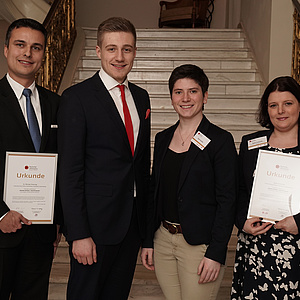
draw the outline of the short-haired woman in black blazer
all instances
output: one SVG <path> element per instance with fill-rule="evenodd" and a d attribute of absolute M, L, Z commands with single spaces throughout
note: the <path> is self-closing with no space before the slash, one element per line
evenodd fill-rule
<path fill-rule="evenodd" d="M 153 195 L 152 200 L 153 224 L 149 226 L 149 234 L 143 245 L 142 260 L 145 267 L 151 270 L 155 270 L 158 281 L 166 298 L 172 300 L 216 299 L 223 275 L 227 249 L 227 244 L 230 237 L 234 221 L 237 185 L 236 184 L 237 160 L 234 142 L 230 133 L 210 123 L 203 113 L 203 107 L 207 102 L 209 81 L 207 77 L 201 68 L 194 65 L 183 65 L 174 69 L 169 80 L 169 88 L 173 106 L 179 117 L 179 121 L 174 125 L 156 135 L 152 179 Z M 154 262 L 153 259 L 153 239 L 154 241 Z"/>
<path fill-rule="evenodd" d="M 300 238 L 299 234 L 300 222 L 300 213 L 286 218 L 274 224 L 267 222 L 261 222 L 261 218 L 253 218 L 247 219 L 248 208 L 259 149 L 296 154 L 300 155 L 299 136 L 300 86 L 293 78 L 286 76 L 274 79 L 267 87 L 260 101 L 257 118 L 260 125 L 269 129 L 247 135 L 242 138 L 239 157 L 240 180 L 239 189 L 237 220 L 236 224 L 239 229 L 239 236 L 237 248 L 231 300 L 247 299 L 271 300 L 300 299 Z M 256 141 L 265 141 L 265 145 L 254 149 L 250 146 Z"/>

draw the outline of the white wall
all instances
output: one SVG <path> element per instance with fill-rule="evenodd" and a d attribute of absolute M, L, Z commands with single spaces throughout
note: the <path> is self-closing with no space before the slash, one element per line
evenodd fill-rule
<path fill-rule="evenodd" d="M 265 84 L 269 82 L 274 78 L 281 75 L 291 75 L 293 20 L 293 8 L 292 1 L 288 0 L 241 0 L 241 21 L 248 37 L 253 50 L 255 58 Z"/>
<path fill-rule="evenodd" d="M 271 23 L 270 46 L 270 52 L 269 75 L 269 82 L 276 77 L 284 75 L 291 75 L 292 61 L 293 28 L 293 14 L 294 8 L 291 0 L 272 0 L 272 16 Z"/>
<path fill-rule="evenodd" d="M 160 9 L 159 0 L 104 0 L 90 0 L 86 1 L 80 0 L 76 0 L 76 14 L 77 26 L 86 27 L 98 27 L 99 24 L 106 19 L 113 16 L 119 16 L 127 18 L 134 24 L 136 28 L 158 28 L 158 22 Z M 211 28 L 225 28 L 226 22 L 227 4 L 228 0 L 215 0 L 215 9 L 212 21 Z"/>
<path fill-rule="evenodd" d="M 241 5 L 241 21 L 252 46 L 254 51 L 254 55 L 256 59 L 257 64 L 261 72 L 262 78 L 265 83 L 269 81 L 269 67 L 270 45 L 271 21 L 271 14 L 272 0 L 242 0 Z M 280 0 L 285 1 L 287 0 Z"/>
<path fill-rule="evenodd" d="M 227 20 L 228 28 L 233 28 L 231 29 L 237 28 L 240 22 L 241 12 L 241 0 L 229 0 L 228 5 L 228 11 Z"/>

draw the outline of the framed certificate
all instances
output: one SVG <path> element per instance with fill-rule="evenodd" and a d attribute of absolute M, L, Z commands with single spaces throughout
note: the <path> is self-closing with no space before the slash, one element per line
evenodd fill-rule
<path fill-rule="evenodd" d="M 11 210 L 14 210 L 20 213 L 35 224 L 52 224 L 53 222 L 55 195 L 56 182 L 57 164 L 57 154 L 39 153 L 30 153 L 6 152 L 6 158 L 4 192 L 3 199 Z"/>
<path fill-rule="evenodd" d="M 248 218 L 253 217 L 261 217 L 263 220 L 274 223 L 283 219 L 288 216 L 294 215 L 300 212 L 300 156 L 291 154 L 263 150 L 259 150 L 251 196 L 248 213 Z"/>

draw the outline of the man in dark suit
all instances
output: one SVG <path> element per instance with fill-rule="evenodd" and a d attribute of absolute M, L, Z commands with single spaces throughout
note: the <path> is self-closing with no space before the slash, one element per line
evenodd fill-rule
<path fill-rule="evenodd" d="M 147 92 L 128 81 L 127 75 L 131 70 L 136 53 L 136 34 L 134 26 L 126 19 L 114 17 L 103 22 L 98 28 L 97 55 L 101 60 L 102 68 L 92 77 L 66 90 L 63 94 L 58 116 L 59 130 L 58 136 L 60 161 L 59 172 L 59 179 L 66 229 L 66 236 L 70 246 L 71 267 L 67 295 L 67 299 L 110 299 L 126 300 L 128 296 L 135 268 L 136 260 L 140 245 L 145 234 L 148 186 L 150 169 L 150 102 Z"/>
<path fill-rule="evenodd" d="M 0 192 L 3 196 L 5 161 L 6 151 L 25 152 L 57 152 L 56 131 L 56 113 L 58 108 L 59 96 L 35 84 L 35 75 L 41 65 L 44 54 L 47 33 L 44 27 L 37 21 L 30 19 L 21 19 L 13 22 L 7 30 L 4 52 L 8 66 L 8 73 L 0 81 Z M 0 300 L 47 299 L 49 278 L 53 256 L 59 240 L 58 226 L 52 225 L 35 225 L 21 214 L 9 208 L 1 198 L 0 206 Z M 32 119 L 28 118 L 29 106 L 31 102 L 34 113 L 34 119 L 36 123 L 36 136 L 32 138 L 32 133 L 29 129 Z M 29 99 L 23 94 L 25 89 L 29 95 Z"/>

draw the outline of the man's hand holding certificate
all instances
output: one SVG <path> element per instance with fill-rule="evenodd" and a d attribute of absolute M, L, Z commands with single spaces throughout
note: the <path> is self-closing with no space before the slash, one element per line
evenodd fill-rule
<path fill-rule="evenodd" d="M 5 182 L 4 191 L 4 200 L 10 209 L 19 213 L 32 222 L 36 224 L 53 224 L 54 204 L 56 180 L 57 158 L 57 154 L 35 153 L 25 153 L 7 152 L 6 157 Z"/>
<path fill-rule="evenodd" d="M 260 149 L 258 157 L 248 213 L 248 218 L 259 217 L 266 221 L 274 223 L 283 219 L 296 214 L 300 212 L 300 157 L 297 155 L 261 150 Z"/>

